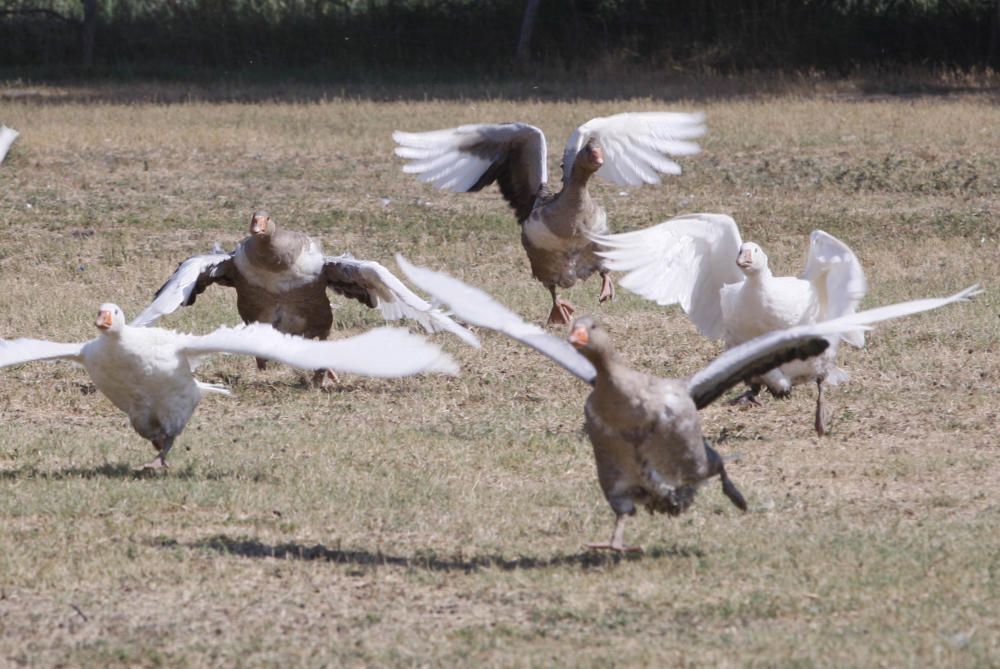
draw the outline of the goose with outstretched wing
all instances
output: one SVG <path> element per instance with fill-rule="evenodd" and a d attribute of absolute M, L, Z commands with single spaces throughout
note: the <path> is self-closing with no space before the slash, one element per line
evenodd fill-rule
<path fill-rule="evenodd" d="M 742 511 L 748 508 L 744 497 L 728 477 L 723 459 L 703 437 L 699 412 L 733 385 L 795 359 L 808 359 L 826 351 L 835 337 L 859 334 L 873 323 L 944 306 L 976 295 L 976 286 L 949 297 L 902 303 L 822 322 L 772 332 L 731 348 L 689 379 L 666 379 L 631 368 L 613 348 L 607 331 L 590 317 L 581 317 L 573 323 L 567 343 L 526 322 L 481 291 L 448 275 L 414 266 L 397 255 L 399 266 L 412 282 L 470 324 L 490 329 L 529 345 L 594 387 L 584 405 L 585 427 L 593 447 L 600 487 L 617 518 L 610 542 L 590 543 L 590 547 L 620 551 L 639 550 L 624 544 L 624 521 L 640 504 L 651 511 L 678 515 L 690 506 L 701 482 L 719 475 L 723 492 Z"/>
<path fill-rule="evenodd" d="M 474 124 L 448 129 L 416 133 L 395 131 L 396 154 L 409 161 L 402 170 L 417 175 L 421 181 L 455 192 L 474 192 L 496 182 L 521 225 L 521 239 L 529 259 L 533 276 L 549 290 L 553 302 L 547 323 L 568 323 L 575 307 L 557 295 L 557 288 L 569 288 L 597 272 L 603 278 L 599 299 L 603 302 L 614 297 L 614 285 L 588 234 L 604 234 L 608 231 L 606 211 L 589 195 L 588 182 L 594 174 L 620 186 L 660 183 L 660 174 L 680 174 L 680 166 L 670 157 L 693 155 L 700 149 L 693 140 L 706 131 L 700 114 L 664 112 L 626 113 L 593 119 L 578 127 L 568 140 L 563 155 L 563 184 L 558 194 L 548 188 L 546 139 L 540 128 L 524 123 Z"/>
<path fill-rule="evenodd" d="M 237 295 L 237 311 L 245 323 L 268 323 L 281 332 L 322 340 L 329 336 L 333 321 L 328 289 L 378 310 L 386 320 L 413 319 L 429 332 L 449 331 L 469 343 L 474 339 L 465 328 L 415 294 L 384 266 L 376 262 L 356 259 L 349 255 L 326 256 L 318 242 L 307 235 L 280 228 L 266 211 L 258 211 L 252 216 L 249 236 L 240 242 L 232 253 L 215 253 L 193 256 L 183 261 L 157 292 L 153 301 L 131 324 L 139 326 L 147 325 L 183 306 L 190 306 L 209 285 L 216 284 L 235 288 Z M 265 358 L 258 358 L 258 366 L 263 370 L 266 365 Z"/>
<path fill-rule="evenodd" d="M 817 323 L 854 313 L 868 288 L 860 262 L 848 245 L 822 230 L 812 231 L 805 268 L 799 277 L 772 275 L 766 254 L 757 243 L 743 241 L 735 221 L 725 214 L 701 214 L 682 215 L 650 228 L 632 232 L 593 237 L 602 248 L 601 255 L 610 269 L 626 272 L 619 285 L 661 305 L 679 304 L 700 332 L 731 347 L 772 331 L 800 325 Z M 835 364 L 839 340 L 835 339 L 823 355 L 805 361 L 795 360 L 750 380 L 750 389 L 737 400 L 744 405 L 758 404 L 757 395 L 763 385 L 775 396 L 787 396 L 793 385 L 815 381 L 818 389 L 814 425 L 818 435 L 826 433 L 825 385 L 836 385 L 846 380 L 848 375 Z M 839 338 L 856 347 L 864 346 L 863 333 L 853 332 Z"/>
<path fill-rule="evenodd" d="M 157 452 L 156 459 L 141 468 L 163 468 L 174 441 L 184 428 L 203 396 L 208 393 L 230 394 L 224 387 L 197 381 L 192 373 L 201 357 L 211 354 L 244 354 L 277 361 L 307 370 L 321 368 L 376 377 L 398 377 L 431 372 L 454 374 L 458 368 L 452 359 L 435 345 L 404 330 L 385 327 L 340 341 L 315 341 L 279 332 L 269 325 L 259 323 L 234 328 L 224 327 L 206 335 L 182 334 L 155 327 L 137 327 L 126 324 L 124 313 L 117 305 L 107 303 L 100 306 L 96 322 L 99 334 L 95 339 L 82 343 L 62 343 L 33 339 L 0 340 L 0 367 L 44 360 L 67 360 L 83 365 L 98 389 L 116 406 L 127 414 L 135 431 L 153 444 Z"/>

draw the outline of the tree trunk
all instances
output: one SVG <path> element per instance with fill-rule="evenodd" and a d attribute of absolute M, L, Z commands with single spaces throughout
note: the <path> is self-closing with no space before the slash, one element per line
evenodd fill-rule
<path fill-rule="evenodd" d="M 530 61 L 530 42 L 534 27 L 540 0 L 527 0 L 521 26 L 516 52 L 516 60 L 518 64 L 525 65 Z"/>
<path fill-rule="evenodd" d="M 93 60 L 95 41 L 97 22 L 97 0 L 82 0 L 83 8 L 82 37 L 82 63 L 85 68 L 90 68 L 93 64 Z"/>

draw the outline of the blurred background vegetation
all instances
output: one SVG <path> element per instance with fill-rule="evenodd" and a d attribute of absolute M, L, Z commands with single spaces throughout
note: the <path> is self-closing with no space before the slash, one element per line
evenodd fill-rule
<path fill-rule="evenodd" d="M 294 68 L 347 76 L 414 71 L 452 75 L 482 74 L 496 77 L 534 67 L 561 71 L 594 68 L 694 69 L 718 72 L 757 70 L 815 69 L 836 74 L 860 67 L 937 66 L 965 69 L 1000 68 L 1000 0 L 0 0 L 0 68 L 38 73 L 92 72 L 145 75 L 183 74 L 203 69 L 269 72 Z"/>

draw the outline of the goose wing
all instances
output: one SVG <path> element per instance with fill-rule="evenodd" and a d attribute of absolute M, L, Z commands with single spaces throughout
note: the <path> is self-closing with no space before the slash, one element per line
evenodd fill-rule
<path fill-rule="evenodd" d="M 79 363 L 83 362 L 82 350 L 85 344 L 79 343 L 62 343 L 33 339 L 22 338 L 13 340 L 0 340 L 0 367 L 4 367 L 33 361 L 54 360 L 67 360 Z"/>
<path fill-rule="evenodd" d="M 417 133 L 397 131 L 392 135 L 398 145 L 395 154 L 409 161 L 403 168 L 403 172 L 417 174 L 421 181 L 455 192 L 471 192 L 480 190 L 496 181 L 504 197 L 514 209 L 519 221 L 524 220 L 530 215 L 535 200 L 547 179 L 547 151 L 545 137 L 539 128 L 524 123 L 474 124 L 448 129 Z"/>
<path fill-rule="evenodd" d="M 795 359 L 804 359 L 816 355 L 826 349 L 829 343 L 827 338 L 867 330 L 875 323 L 939 308 L 955 302 L 966 301 L 983 291 L 976 285 L 948 297 L 923 299 L 894 304 L 808 325 L 799 326 L 766 334 L 727 350 L 707 366 L 689 379 L 688 389 L 698 409 L 705 407 L 734 385 L 745 379 L 763 374 L 773 368 Z"/>
<path fill-rule="evenodd" d="M 397 261 L 406 276 L 421 289 L 430 294 L 435 300 L 447 305 L 461 319 L 473 325 L 497 331 L 538 351 L 551 359 L 585 382 L 592 384 L 597 373 L 591 363 L 581 355 L 567 342 L 549 334 L 537 326 L 526 322 L 482 291 L 472 287 L 446 274 L 415 266 L 397 254 Z"/>
<path fill-rule="evenodd" d="M 2 163 L 9 149 L 12 145 L 19 135 L 19 132 L 9 127 L 0 124 L 0 163 Z"/>
<path fill-rule="evenodd" d="M 222 327 L 206 335 L 184 335 L 178 348 L 183 355 L 195 357 L 216 353 L 231 354 L 244 354 L 276 361 L 303 369 L 326 369 L 368 376 L 387 377 L 399 377 L 421 373 L 457 374 L 458 367 L 454 360 L 438 347 L 421 336 L 412 334 L 403 329 L 383 327 L 346 339 L 334 341 L 318 341 L 281 333 L 268 324 L 255 323 L 248 325 L 233 327 Z"/>
<path fill-rule="evenodd" d="M 175 271 L 157 291 L 152 303 L 132 321 L 131 326 L 147 326 L 162 316 L 172 313 L 181 306 L 189 306 L 195 303 L 197 295 L 201 294 L 210 284 L 217 283 L 233 287 L 232 276 L 236 269 L 232 254 L 218 253 L 193 256 L 180 263 Z"/>
<path fill-rule="evenodd" d="M 646 229 L 619 234 L 594 236 L 593 240 L 603 249 L 598 254 L 605 258 L 605 268 L 626 273 L 618 284 L 661 305 L 679 304 L 702 334 L 714 339 L 721 339 L 725 333 L 719 292 L 725 284 L 739 282 L 745 278 L 735 263 L 742 240 L 736 223 L 729 215 L 700 213 L 677 217 Z"/>
<path fill-rule="evenodd" d="M 825 320 L 853 314 L 867 291 L 867 283 L 859 261 L 850 248 L 840 240 L 821 230 L 816 230 L 811 233 L 809 250 L 805 268 L 800 278 L 811 282 L 820 300 L 821 319 Z M 864 345 L 863 333 L 857 331 L 844 336 L 845 341 L 860 348 Z"/>
<path fill-rule="evenodd" d="M 601 177 L 621 186 L 633 186 L 660 183 L 660 174 L 680 174 L 682 168 L 668 156 L 687 156 L 700 152 L 699 144 L 690 140 L 705 134 L 704 116 L 699 113 L 657 112 L 625 113 L 592 119 L 577 128 L 566 143 L 563 159 L 563 181 L 568 181 L 576 156 L 592 137 L 598 137 L 604 153 L 604 163 L 597 173 Z"/>
<path fill-rule="evenodd" d="M 325 257 L 324 273 L 328 286 L 337 293 L 357 300 L 370 307 L 378 309 L 386 320 L 395 320 L 406 318 L 416 321 L 428 332 L 449 332 L 457 336 L 470 345 L 479 346 L 476 338 L 466 329 L 413 292 L 385 267 L 378 262 L 358 260 L 349 255 Z"/>

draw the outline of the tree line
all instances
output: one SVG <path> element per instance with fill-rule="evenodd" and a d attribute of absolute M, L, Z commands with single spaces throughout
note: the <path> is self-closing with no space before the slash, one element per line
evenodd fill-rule
<path fill-rule="evenodd" d="M 108 69 L 179 68 L 272 69 L 319 67 L 346 74 L 391 71 L 503 74 L 518 68 L 540 67 L 572 70 L 599 65 L 654 68 L 697 67 L 720 71 L 818 68 L 839 71 L 861 66 L 921 65 L 1000 69 L 1000 0 L 0 0 L 0 65 L 9 67 L 102 68 Z"/>

